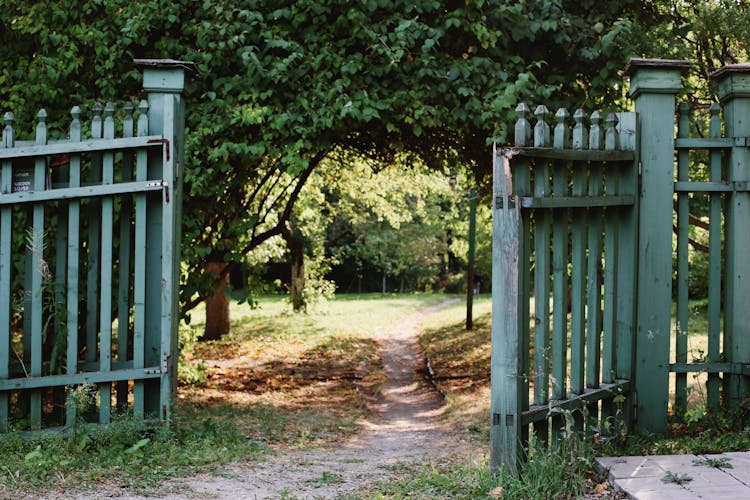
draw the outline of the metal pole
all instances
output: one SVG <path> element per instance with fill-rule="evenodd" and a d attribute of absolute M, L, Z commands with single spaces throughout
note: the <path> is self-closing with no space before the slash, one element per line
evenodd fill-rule
<path fill-rule="evenodd" d="M 466 330 L 471 330 L 473 327 L 473 317 L 472 310 L 473 306 L 474 272 L 475 249 L 476 221 L 477 192 L 473 189 L 469 189 L 469 196 L 470 209 L 469 218 L 469 244 L 467 270 L 467 295 L 466 302 L 467 306 L 466 317 Z"/>

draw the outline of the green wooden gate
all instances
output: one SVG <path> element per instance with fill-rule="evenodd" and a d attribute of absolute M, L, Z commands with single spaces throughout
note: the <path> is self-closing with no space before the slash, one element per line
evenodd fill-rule
<path fill-rule="evenodd" d="M 182 92 L 189 63 L 167 60 L 136 60 L 143 69 L 143 87 L 148 96 L 135 107 L 128 102 L 118 109 L 111 104 L 93 106 L 90 123 L 82 123 L 80 107 L 73 106 L 67 139 L 48 141 L 45 110 L 39 111 L 35 141 L 16 141 L 17 124 L 11 112 L 4 114 L 3 142 L 0 156 L 0 431 L 46 428 L 72 424 L 79 418 L 108 424 L 115 410 L 155 420 L 168 420 L 176 382 L 177 290 L 179 279 L 179 256 L 184 107 Z M 95 384 L 96 403 L 79 416 L 70 400 L 71 390 L 84 384 Z"/>
<path fill-rule="evenodd" d="M 494 173 L 491 465 L 494 472 L 504 468 L 515 471 L 532 434 L 541 442 L 553 441 L 568 431 L 613 432 L 609 425 L 624 425 L 630 432 L 665 432 L 669 407 L 685 410 L 688 403 L 688 374 L 706 373 L 705 405 L 709 407 L 740 405 L 750 394 L 750 262 L 745 255 L 750 245 L 750 65 L 729 65 L 711 76 L 718 84 L 721 104 L 712 105 L 706 118 L 694 117 L 694 124 L 707 123 L 705 136 L 690 137 L 688 108 L 682 104 L 675 124 L 675 97 L 681 89 L 681 73 L 691 65 L 686 61 L 633 59 L 626 69 L 636 112 L 586 116 L 580 109 L 572 117 L 563 108 L 555 114 L 554 132 L 550 132 L 548 110 L 537 106 L 533 133 L 527 105 L 519 104 L 514 147 L 496 150 L 493 155 Z M 689 315 L 690 251 L 706 251 L 708 263 L 706 346 L 700 356 L 690 355 L 688 345 L 695 331 Z M 708 215 L 700 219 L 690 216 L 690 207 L 704 197 Z M 707 246 L 691 237 L 691 225 L 709 233 Z M 723 107 L 724 137 L 720 115 Z M 702 162 L 690 169 L 690 161 Z"/>

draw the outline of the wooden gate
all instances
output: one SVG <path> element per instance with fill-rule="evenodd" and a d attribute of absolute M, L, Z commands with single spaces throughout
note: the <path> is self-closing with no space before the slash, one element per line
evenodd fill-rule
<path fill-rule="evenodd" d="M 613 431 L 610 426 L 623 426 L 629 432 L 665 432 L 669 407 L 683 412 L 688 404 L 688 373 L 707 373 L 705 407 L 737 407 L 750 395 L 750 261 L 745 257 L 750 244 L 750 65 L 731 65 L 711 75 L 718 83 L 721 104 L 710 107 L 710 117 L 692 119 L 693 124 L 706 123 L 707 137 L 690 137 L 688 109 L 682 104 L 675 127 L 675 97 L 681 89 L 681 73 L 691 65 L 686 61 L 633 59 L 626 69 L 636 112 L 586 116 L 582 110 L 576 110 L 571 134 L 568 111 L 558 110 L 552 134 L 546 107 L 538 106 L 532 134 L 528 107 L 519 104 L 514 147 L 494 151 L 493 294 L 491 430 L 491 464 L 494 472 L 504 468 L 514 472 L 529 442 L 530 429 L 539 442 L 555 441 L 564 432 L 583 431 L 586 435 Z M 699 273 L 689 265 L 689 245 L 708 254 L 706 345 L 700 356 L 689 356 L 688 342 L 695 333 L 688 309 L 690 279 Z M 706 197 L 704 218 L 690 215 L 698 197 Z M 691 225 L 708 233 L 706 245 L 691 238 Z M 719 115 L 723 107 L 725 138 Z"/>
<path fill-rule="evenodd" d="M 176 61 L 136 60 L 142 68 L 147 98 L 134 107 L 129 101 L 121 107 L 94 105 L 89 123 L 82 123 L 81 108 L 73 106 L 67 139 L 48 141 L 45 110 L 39 112 L 34 141 L 16 141 L 18 126 L 12 113 L 5 113 L 0 163 L 0 431 L 49 428 L 84 420 L 109 423 L 115 410 L 157 420 L 168 420 L 176 382 L 177 290 L 179 279 L 179 253 L 184 104 L 181 96 L 189 64 Z M 71 399 L 73 388 L 94 383 L 97 398 L 78 415 Z"/>

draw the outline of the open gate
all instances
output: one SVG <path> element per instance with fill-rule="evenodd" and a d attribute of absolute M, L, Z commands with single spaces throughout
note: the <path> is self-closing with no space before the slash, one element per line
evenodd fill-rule
<path fill-rule="evenodd" d="M 90 123 L 83 123 L 79 106 L 73 107 L 67 138 L 48 141 L 47 112 L 39 111 L 34 141 L 17 141 L 14 115 L 6 112 L 0 158 L 0 432 L 70 426 L 79 421 L 109 423 L 115 411 L 158 420 L 168 420 L 176 384 L 180 224 L 183 138 L 185 74 L 192 64 L 168 60 L 136 60 L 143 69 L 146 97 L 136 108 L 129 102 L 122 107 L 94 105 Z M 69 390 L 90 383 L 96 392 L 95 403 L 78 415 Z"/>
<path fill-rule="evenodd" d="M 533 132 L 527 105 L 518 105 L 514 147 L 494 151 L 492 377 L 490 445 L 492 469 L 515 471 L 532 434 L 541 442 L 556 441 L 564 432 L 581 431 L 588 435 L 604 431 L 614 424 L 630 431 L 665 432 L 669 407 L 685 410 L 688 400 L 687 374 L 706 373 L 706 407 L 738 407 L 750 394 L 750 260 L 745 257 L 750 244 L 750 65 L 729 65 L 711 76 L 718 84 L 721 106 L 714 105 L 705 119 L 693 118 L 693 122 L 709 124 L 701 137 L 690 137 L 688 109 L 682 104 L 676 128 L 675 97 L 681 89 L 681 73 L 691 65 L 688 61 L 633 59 L 626 68 L 636 112 L 609 114 L 575 112 L 572 122 L 567 110 L 557 110 L 553 132 L 546 107 L 538 105 Z M 689 244 L 708 254 L 707 328 L 697 333 L 689 316 Z M 690 335 L 704 335 L 707 346 L 700 357 L 688 355 Z M 690 225 L 707 230 L 708 244 L 702 247 L 690 237 Z M 706 215 L 699 219 L 690 213 L 703 196 Z M 724 113 L 723 138 L 720 111 Z"/>

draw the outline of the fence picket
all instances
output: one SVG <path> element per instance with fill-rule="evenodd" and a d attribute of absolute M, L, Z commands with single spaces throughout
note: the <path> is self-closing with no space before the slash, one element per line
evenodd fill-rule
<path fill-rule="evenodd" d="M 81 202 L 77 199 L 73 199 L 68 204 L 68 220 L 67 279 L 67 295 L 66 299 L 67 313 L 67 328 L 68 334 L 66 360 L 66 374 L 72 375 L 78 372 L 78 332 L 79 328 L 78 315 L 79 310 L 80 250 L 80 210 Z M 81 154 L 71 154 L 69 165 L 69 187 L 73 188 L 81 186 Z M 72 143 L 82 141 L 80 118 L 81 111 L 79 106 L 74 106 L 71 111 L 72 119 L 69 132 L 69 139 Z M 75 424 L 76 414 L 76 409 L 71 396 L 69 394 L 66 405 L 66 424 L 69 428 Z"/>
<path fill-rule="evenodd" d="M 101 327 L 99 357 L 99 371 L 106 372 L 111 371 L 112 339 L 112 317 L 113 235 L 114 199 L 108 196 L 101 199 L 101 237 L 100 308 Z M 111 412 L 111 382 L 100 384 L 100 423 L 109 423 Z M 102 166 L 102 184 L 107 185 L 114 183 L 114 152 L 104 152 Z M 115 107 L 110 102 L 104 108 L 103 139 L 114 139 L 115 130 L 113 116 Z"/>
<path fill-rule="evenodd" d="M 133 338 L 134 368 L 143 368 L 145 361 L 144 353 L 145 345 L 146 263 L 146 194 L 140 193 L 135 195 L 134 276 L 134 311 L 133 315 L 134 331 Z M 144 417 L 145 401 L 144 381 L 136 381 L 134 385 L 134 413 L 140 417 Z M 137 136 L 145 136 L 149 134 L 148 111 L 149 106 L 147 100 L 142 100 L 139 105 L 140 114 L 137 123 Z M 147 180 L 147 152 L 138 150 L 136 158 L 136 181 L 143 181 Z"/>
<path fill-rule="evenodd" d="M 616 339 L 615 335 L 616 315 L 616 282 L 617 278 L 616 269 L 619 248 L 618 233 L 617 208 L 605 209 L 604 228 L 604 274 L 603 278 L 604 294 L 602 345 L 602 383 L 613 383 L 615 377 L 615 365 Z M 619 135 L 616 127 L 618 120 L 616 114 L 610 113 L 606 119 L 605 144 L 605 151 L 612 151 L 618 150 L 620 146 Z M 606 195 L 616 196 L 618 192 L 620 169 L 607 169 L 606 182 Z"/>
<path fill-rule="evenodd" d="M 45 228 L 44 219 L 45 209 L 43 203 L 35 203 L 32 209 L 32 226 L 31 233 L 27 239 L 28 250 L 31 258 L 31 287 L 30 291 L 31 321 L 30 327 L 31 345 L 31 363 L 30 376 L 35 377 L 42 376 L 43 358 L 42 347 L 45 325 L 43 321 L 43 299 L 45 280 L 50 280 L 47 276 L 49 270 L 44 257 L 45 237 Z M 30 395 L 30 425 L 32 429 L 40 429 L 42 422 L 42 393 L 38 390 L 33 390 Z M 38 158 L 34 163 L 33 191 L 42 191 L 46 189 L 46 158 Z M 42 109 L 37 115 L 38 119 L 35 144 L 42 145 L 47 143 L 46 111 Z"/>
<path fill-rule="evenodd" d="M 86 361 L 94 363 L 97 357 L 98 349 L 99 311 L 98 303 L 99 299 L 99 279 L 100 228 L 99 223 L 100 209 L 100 199 L 90 199 L 87 204 L 88 224 L 87 253 L 87 278 L 86 309 L 87 313 L 86 336 L 87 341 L 86 354 Z M 91 139 L 102 139 L 101 104 L 97 103 L 91 108 L 94 113 L 91 125 Z M 89 184 L 101 184 L 101 154 L 93 154 L 90 161 Z"/>
<path fill-rule="evenodd" d="M 708 309 L 708 362 L 719 362 L 721 358 L 721 292 L 722 226 L 721 228 L 723 197 L 722 193 L 710 193 L 709 234 Z M 717 408 L 720 404 L 720 373 L 712 372 L 708 374 L 707 389 L 707 404 L 709 408 Z M 712 150 L 709 155 L 710 182 L 722 182 L 722 156 L 720 151 Z M 710 115 L 709 134 L 711 138 L 721 138 L 721 121 L 720 114 L 721 106 L 717 103 L 713 103 L 710 108 Z"/>
<path fill-rule="evenodd" d="M 586 359 L 585 363 L 586 383 L 586 388 L 591 389 L 599 388 L 600 384 L 601 356 L 601 330 L 602 322 L 601 299 L 601 275 L 602 267 L 601 263 L 602 233 L 602 209 L 592 207 L 588 209 L 587 222 L 587 243 L 588 247 L 587 264 L 587 279 L 586 332 Z M 588 196 L 595 197 L 602 195 L 603 176 L 600 168 L 591 168 L 589 173 L 588 186 Z M 587 411 L 589 418 L 589 425 L 594 425 L 599 416 L 598 401 L 587 405 Z M 601 148 L 601 128 L 596 134 L 593 129 L 590 136 L 590 145 Z"/>
<path fill-rule="evenodd" d="M 567 328 L 568 318 L 568 249 L 569 241 L 568 237 L 569 225 L 567 209 L 562 208 L 554 211 L 553 216 L 553 258 L 552 262 L 553 282 L 553 290 L 552 381 L 552 398 L 558 400 L 566 398 L 568 361 L 567 353 L 568 347 L 568 332 Z M 556 161 L 553 172 L 553 196 L 568 196 L 568 167 L 564 161 Z M 554 440 L 558 440 L 565 421 L 564 416 L 560 414 L 553 417 L 552 422 L 552 435 Z"/>
<path fill-rule="evenodd" d="M 687 192 L 677 192 L 677 274 L 676 281 L 677 289 L 676 308 L 677 316 L 675 336 L 675 360 L 679 363 L 685 363 L 687 359 L 689 326 L 688 321 L 688 289 L 689 279 L 688 258 L 689 226 L 689 200 Z M 684 412 L 687 408 L 687 373 L 675 373 L 675 407 L 678 412 Z M 689 136 L 689 117 L 690 107 L 688 103 L 680 103 L 678 107 L 677 138 L 685 138 Z M 689 181 L 689 150 L 679 150 L 677 156 L 677 181 Z"/>
<path fill-rule="evenodd" d="M 601 115 L 599 111 L 595 111 L 591 114 L 590 119 L 591 127 L 589 137 L 589 150 L 598 150 L 602 149 L 604 142 L 603 133 L 601 125 Z"/>
<path fill-rule="evenodd" d="M 570 147 L 570 140 L 568 120 L 570 116 L 568 111 L 565 108 L 561 108 L 556 112 L 555 117 L 557 123 L 554 130 L 553 143 L 553 147 L 556 149 L 565 149 Z"/>
<path fill-rule="evenodd" d="M 520 103 L 515 110 L 518 116 L 514 130 L 515 134 L 514 139 L 514 143 L 516 147 L 524 147 L 530 144 L 532 134 L 532 128 L 528 119 L 530 112 L 530 110 L 525 103 Z"/>
<path fill-rule="evenodd" d="M 537 121 L 534 127 L 534 148 L 545 148 L 550 146 L 550 128 L 547 122 L 547 118 L 549 114 L 548 109 L 543 105 L 538 105 L 534 113 L 537 119 Z"/>
<path fill-rule="evenodd" d="M 533 376 L 534 388 L 533 405 L 545 405 L 549 399 L 550 351 L 550 323 L 549 319 L 550 279 L 550 252 L 552 215 L 550 210 L 539 210 L 534 213 L 534 305 L 534 372 Z M 533 191 L 535 197 L 543 197 L 550 193 L 550 166 L 548 161 L 541 159 L 534 162 L 533 175 Z M 545 106 L 539 105 L 535 112 L 538 120 L 535 129 L 535 147 L 550 147 L 550 129 L 546 121 L 549 112 Z M 548 424 L 545 420 L 534 422 L 534 434 L 542 442 L 548 442 Z"/>
<path fill-rule="evenodd" d="M 117 361 L 126 361 L 128 357 L 128 350 L 131 334 L 129 317 L 130 313 L 130 285 L 131 263 L 131 239 L 132 212 L 133 208 L 132 197 L 126 195 L 120 200 L 119 223 L 118 290 L 117 321 Z M 127 101 L 124 106 L 125 116 L 123 123 L 123 138 L 133 138 L 134 126 L 133 115 L 134 107 L 131 101 Z M 126 380 L 116 384 L 116 392 L 117 408 L 121 413 L 127 407 L 128 395 L 128 384 Z M 126 151 L 122 158 L 122 182 L 133 181 L 133 155 Z"/>
<path fill-rule="evenodd" d="M 11 338 L 10 334 L 11 308 L 11 280 L 12 264 L 11 251 L 12 208 L 8 206 L 0 207 L 0 380 L 8 379 L 10 374 L 10 364 Z M 15 143 L 14 116 L 10 111 L 4 114 L 5 126 L 3 130 L 3 148 L 13 148 Z M 12 162 L 8 160 L 2 162 L 2 170 L 0 174 L 0 193 L 5 194 L 11 192 L 12 184 Z M 0 432 L 7 432 L 9 425 L 9 402 L 8 393 L 0 391 Z"/>
<path fill-rule="evenodd" d="M 619 220 L 620 212 L 619 207 L 607 207 L 604 211 L 604 250 L 603 287 L 601 374 L 601 383 L 610 384 L 616 380 L 616 328 L 617 318 L 616 297 L 618 275 L 616 270 L 619 250 Z M 606 126 L 605 137 L 605 151 L 615 151 L 620 149 L 619 133 L 617 129 L 618 117 L 611 112 L 605 121 Z M 611 165 L 606 171 L 605 182 L 605 196 L 615 196 L 619 194 L 619 184 L 622 166 Z M 601 421 L 602 425 L 615 415 L 615 407 L 612 399 L 604 399 L 601 404 Z"/>
<path fill-rule="evenodd" d="M 586 123 L 587 116 L 585 112 L 582 108 L 579 108 L 575 111 L 574 116 L 575 124 L 573 129 L 572 148 L 577 150 L 586 149 L 589 143 L 588 135 L 588 131 L 585 121 Z"/>

